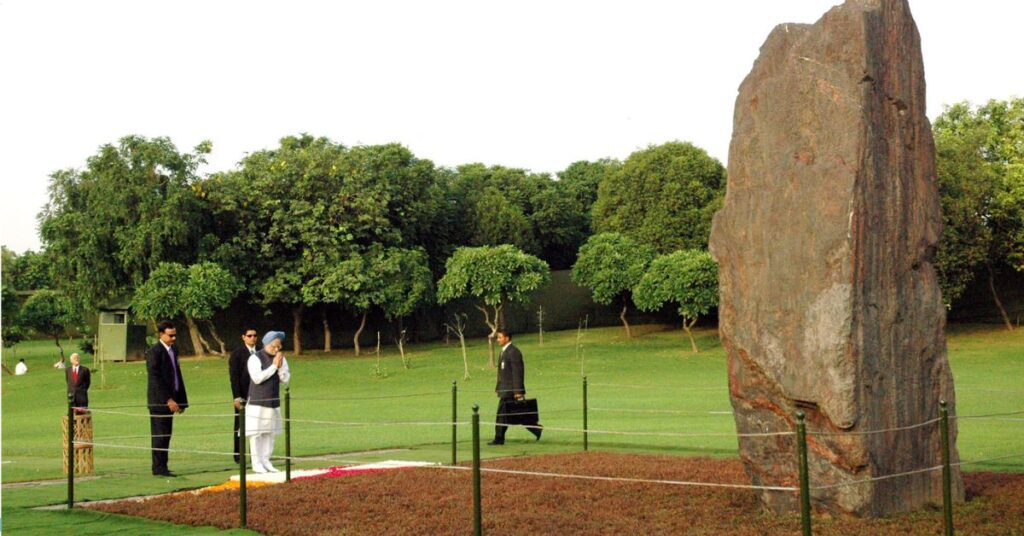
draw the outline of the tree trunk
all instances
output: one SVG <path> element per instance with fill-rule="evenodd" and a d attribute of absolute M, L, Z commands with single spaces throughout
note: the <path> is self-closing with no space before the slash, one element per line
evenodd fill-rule
<path fill-rule="evenodd" d="M 64 351 L 62 346 L 60 343 L 60 337 L 59 335 L 55 335 L 55 343 L 59 349 L 60 354 L 62 362 L 64 359 Z"/>
<path fill-rule="evenodd" d="M 322 321 L 324 332 L 324 352 L 330 352 L 332 344 L 332 335 L 328 319 L 327 310 L 325 305 L 322 310 Z"/>
<path fill-rule="evenodd" d="M 987 267 L 989 276 L 988 279 L 989 287 L 995 303 L 1003 319 L 1006 329 L 1011 331 L 1013 330 L 1013 326 L 1003 305 L 996 291 L 994 283 L 994 272 L 990 263 L 987 263 Z"/>
<path fill-rule="evenodd" d="M 485 307 L 476 306 L 484 315 L 486 324 L 491 328 L 491 332 L 488 336 L 488 350 L 489 364 L 491 368 L 496 368 L 494 343 L 498 327 L 498 321 L 501 307 L 500 305 L 495 307 L 495 314 L 494 321 L 492 321 L 489 314 L 491 312 Z"/>
<path fill-rule="evenodd" d="M 305 304 L 301 304 L 292 309 L 293 317 L 293 351 L 294 355 L 301 355 L 302 351 L 301 336 L 301 326 L 303 315 L 305 308 Z"/>
<path fill-rule="evenodd" d="M 362 316 L 361 322 L 353 338 L 354 347 L 355 355 L 358 356 L 360 355 L 360 346 L 359 342 L 360 336 L 363 331 L 365 327 L 368 313 L 368 311 L 365 311 Z"/>
<path fill-rule="evenodd" d="M 699 350 L 691 331 L 691 329 L 697 321 L 696 317 L 688 323 L 686 318 L 684 316 L 683 321 L 683 327 L 690 340 L 693 354 L 699 353 Z"/>
<path fill-rule="evenodd" d="M 623 307 L 620 314 L 620 318 L 624 326 L 628 340 L 632 338 L 631 329 L 626 317 L 628 306 L 625 302 L 625 298 L 624 300 Z"/>
<path fill-rule="evenodd" d="M 464 364 L 464 380 L 470 380 L 470 374 L 468 364 L 468 357 L 465 343 L 465 339 L 462 330 L 458 334 L 460 342 Z"/>
<path fill-rule="evenodd" d="M 204 358 L 206 354 L 205 349 L 205 341 L 203 341 L 199 332 L 199 329 L 194 320 L 191 316 L 185 315 L 186 324 L 189 330 L 190 338 L 193 346 L 194 354 Z"/>
<path fill-rule="evenodd" d="M 216 330 L 214 323 L 209 319 L 205 321 L 212 337 L 218 345 L 220 349 L 219 352 L 214 352 L 221 356 L 226 356 L 227 354 L 225 345 L 223 341 L 219 336 Z"/>

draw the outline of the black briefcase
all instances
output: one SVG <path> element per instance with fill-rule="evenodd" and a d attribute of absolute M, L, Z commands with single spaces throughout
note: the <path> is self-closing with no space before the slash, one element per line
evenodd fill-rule
<path fill-rule="evenodd" d="M 537 399 L 524 399 L 522 400 L 510 400 L 506 402 L 504 409 L 505 418 L 507 423 L 513 425 L 535 425 L 539 423 L 539 416 Z"/>

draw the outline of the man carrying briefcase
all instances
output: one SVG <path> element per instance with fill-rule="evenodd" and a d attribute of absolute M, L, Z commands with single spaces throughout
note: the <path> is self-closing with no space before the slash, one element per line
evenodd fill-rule
<path fill-rule="evenodd" d="M 525 400 L 524 367 L 522 354 L 518 348 L 511 343 L 511 333 L 503 328 L 497 331 L 497 341 L 502 347 L 498 365 L 496 393 L 499 398 L 494 439 L 487 444 L 492 445 L 504 445 L 506 430 L 510 424 L 526 425 L 539 441 L 544 427 L 539 422 L 536 400 Z"/>

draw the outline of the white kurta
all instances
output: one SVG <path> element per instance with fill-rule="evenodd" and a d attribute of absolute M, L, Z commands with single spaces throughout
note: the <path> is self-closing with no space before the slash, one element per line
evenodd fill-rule
<path fill-rule="evenodd" d="M 272 407 L 262 406 L 257 403 L 246 404 L 246 436 L 249 437 L 264 433 L 281 434 L 283 430 L 280 407 Z M 263 369 L 259 358 L 254 353 L 247 362 L 247 369 L 252 380 L 255 384 L 260 384 L 277 374 L 281 383 L 286 384 L 290 381 L 290 374 L 286 358 L 282 360 L 281 368 L 278 368 L 271 364 L 268 368 Z"/>

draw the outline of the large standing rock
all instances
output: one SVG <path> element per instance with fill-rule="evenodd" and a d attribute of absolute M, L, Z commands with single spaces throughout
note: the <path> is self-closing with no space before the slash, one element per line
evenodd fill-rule
<path fill-rule="evenodd" d="M 944 346 L 944 311 L 933 263 L 941 227 L 931 131 L 925 112 L 925 88 L 919 36 L 905 0 L 848 0 L 813 25 L 783 24 L 773 30 L 739 91 L 735 111 L 725 203 L 714 220 L 710 246 L 721 267 L 720 331 L 728 355 L 730 391 L 739 433 L 794 431 L 794 412 L 804 410 L 808 418 L 811 486 L 835 486 L 811 491 L 816 509 L 872 516 L 915 509 L 926 503 L 942 503 L 940 470 L 856 484 L 860 480 L 934 467 L 940 463 L 940 437 L 937 423 L 879 434 L 871 431 L 916 425 L 937 418 L 940 398 L 953 405 L 953 384 Z M 740 452 L 750 478 L 758 485 L 797 485 L 796 440 L 788 437 L 741 437 Z M 762 492 L 763 503 L 776 512 L 796 509 L 795 493 Z M 961 474 L 954 468 L 954 497 L 963 497 Z"/>

